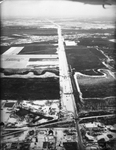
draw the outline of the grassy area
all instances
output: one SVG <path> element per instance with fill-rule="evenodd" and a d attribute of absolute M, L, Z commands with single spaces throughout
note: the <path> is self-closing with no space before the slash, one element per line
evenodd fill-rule
<path fill-rule="evenodd" d="M 26 46 L 18 53 L 21 54 L 55 54 L 56 52 L 56 48 L 58 47 L 51 45 L 46 44 L 44 45 L 30 46 Z"/>
<path fill-rule="evenodd" d="M 45 36 L 53 36 L 57 35 L 57 30 L 53 28 L 40 28 L 29 26 L 28 27 L 24 26 L 7 26 L 1 29 L 2 35 L 7 36 L 13 37 L 14 39 L 14 37 L 17 38 L 17 36 L 11 34 L 17 34 L 21 35 L 25 34 L 26 36 L 26 34 L 30 35 Z"/>
<path fill-rule="evenodd" d="M 105 73 L 105 76 L 97 76 L 91 77 L 93 76 L 89 76 L 79 75 L 77 72 L 77 77 L 81 92 L 83 93 L 83 98 L 94 97 L 103 97 L 116 96 L 115 91 L 115 81 L 116 79 L 112 77 L 108 71 L 109 70 L 101 70 L 101 72 Z"/>
<path fill-rule="evenodd" d="M 89 49 L 83 46 L 68 46 L 66 47 L 66 51 L 68 62 L 68 64 L 71 65 L 72 68 L 75 68 L 76 71 L 79 71 L 87 69 L 94 69 L 105 68 L 98 56 L 99 54 L 97 55 Z"/>
<path fill-rule="evenodd" d="M 28 79 L 20 78 L 2 78 L 1 81 L 1 99 L 21 100 L 31 100 L 48 99 L 58 99 L 60 97 L 59 92 L 59 79 L 55 78 L 44 78 L 46 79 L 40 78 L 32 78 Z"/>
<path fill-rule="evenodd" d="M 97 111 L 95 112 L 99 111 L 98 112 L 102 111 L 106 111 L 110 112 L 110 110 L 114 110 L 112 112 L 116 111 L 116 108 L 115 97 L 108 97 L 106 98 L 89 98 L 83 99 L 84 103 L 82 107 L 82 113 L 84 111 L 85 113 L 85 111 L 90 112 Z"/>
<path fill-rule="evenodd" d="M 113 81 L 111 82 L 102 82 L 98 84 L 84 85 L 80 85 L 80 89 L 83 94 L 83 98 L 98 97 L 103 97 L 116 96 L 115 90 L 116 90 L 115 82 Z"/>

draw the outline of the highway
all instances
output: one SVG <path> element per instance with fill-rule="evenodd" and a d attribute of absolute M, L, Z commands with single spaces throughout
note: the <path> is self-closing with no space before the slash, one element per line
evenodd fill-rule
<path fill-rule="evenodd" d="M 61 103 L 64 109 L 65 108 L 67 112 L 72 112 L 74 116 L 75 126 L 75 127 L 77 131 L 78 137 L 78 142 L 77 140 L 78 145 L 77 149 L 79 150 L 83 150 L 84 148 L 83 149 L 82 139 L 79 127 L 78 113 L 77 106 L 74 93 L 75 88 L 72 84 L 72 80 L 74 83 L 74 77 L 71 75 L 69 74 L 71 73 L 69 68 L 66 56 L 64 42 L 65 42 L 63 37 L 62 35 L 62 31 L 60 26 L 56 24 L 53 24 L 57 26 L 58 36 L 58 47 L 59 63 L 60 80 L 61 96 Z M 77 95 L 79 92 L 78 90 L 78 92 Z M 72 79 L 73 77 L 73 81 Z M 76 82 L 75 84 L 77 84 Z"/>

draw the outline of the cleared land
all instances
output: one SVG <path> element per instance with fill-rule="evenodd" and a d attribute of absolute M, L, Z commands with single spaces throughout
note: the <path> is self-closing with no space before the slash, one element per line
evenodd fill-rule
<path fill-rule="evenodd" d="M 55 54 L 57 50 L 56 49 L 57 47 L 52 45 L 44 44 L 43 45 L 33 46 L 26 46 L 22 49 L 23 50 L 19 52 L 20 56 L 22 54 L 26 54 L 24 55 L 29 54 L 36 54 L 34 55 L 39 54 Z"/>
<path fill-rule="evenodd" d="M 59 79 L 55 78 L 33 78 L 29 79 L 19 78 L 2 78 L 1 81 L 1 99 L 21 100 L 33 100 L 50 99 L 58 99 L 60 97 L 59 90 Z"/>
<path fill-rule="evenodd" d="M 78 72 L 82 70 L 82 71 L 86 69 L 94 69 L 105 68 L 105 67 L 102 63 L 100 59 L 99 60 L 99 52 L 96 50 L 96 54 L 97 52 L 98 54 L 98 55 L 94 54 L 94 52 L 93 52 L 89 49 L 83 46 L 67 46 L 66 48 L 66 52 L 69 65 L 71 65 L 72 68 L 75 68 L 75 71 L 79 71 Z"/>

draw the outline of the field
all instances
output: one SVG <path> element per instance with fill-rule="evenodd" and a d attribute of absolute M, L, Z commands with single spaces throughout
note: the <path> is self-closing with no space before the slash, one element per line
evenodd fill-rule
<path fill-rule="evenodd" d="M 2 78 L 1 81 L 1 99 L 17 100 L 39 100 L 44 99 L 42 100 L 49 99 L 58 99 L 60 97 L 59 92 L 59 80 L 55 78 L 32 78 L 28 79 L 20 78 Z"/>
<path fill-rule="evenodd" d="M 22 53 L 23 55 L 30 54 L 35 54 L 33 55 L 40 54 L 55 54 L 56 53 L 56 49 L 57 47 L 52 45 L 44 44 L 43 45 L 37 44 L 39 45 L 31 46 L 25 46 L 21 52 L 19 52 L 20 56 Z"/>
<path fill-rule="evenodd" d="M 90 85 L 91 84 L 85 85 L 80 85 L 80 90 L 81 90 L 83 94 L 83 98 L 91 98 L 95 97 L 100 98 L 112 96 L 116 96 L 115 90 L 116 90 L 115 86 L 115 82 L 114 81 L 110 82 L 112 81 L 108 82 L 104 83 L 104 81 L 102 84 L 102 82 L 98 84 L 94 84 Z"/>
<path fill-rule="evenodd" d="M 92 51 L 89 49 L 83 46 L 67 46 L 66 48 L 66 52 L 69 65 L 71 65 L 71 66 L 73 69 L 74 67 L 76 72 L 80 72 L 84 70 L 84 71 L 90 69 L 92 70 L 93 69 L 105 68 L 105 67 L 102 63 L 99 57 L 99 53 L 98 51 L 98 55 L 95 55 L 94 51 Z"/>
<path fill-rule="evenodd" d="M 34 27 L 30 26 L 30 28 L 28 25 L 26 26 L 19 25 L 15 26 L 11 25 L 13 26 L 7 26 L 3 28 L 2 29 L 1 31 L 3 36 L 10 36 L 12 38 L 23 38 L 27 35 L 25 34 L 30 35 L 45 36 L 56 36 L 57 34 L 57 30 L 53 28 L 50 29 L 48 28 L 49 29 L 45 28 Z M 10 27 L 10 31 L 9 29 Z"/>

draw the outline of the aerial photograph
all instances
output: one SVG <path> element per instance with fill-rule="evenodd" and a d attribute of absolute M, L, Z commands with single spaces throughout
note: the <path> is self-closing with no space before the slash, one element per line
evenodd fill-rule
<path fill-rule="evenodd" d="M 116 74 L 116 69 L 115 65 L 116 61 L 116 0 L 0 0 L 0 7 L 1 12 L 0 17 L 0 58 L 1 62 L 0 69 L 0 86 L 1 90 L 0 97 L 0 150 L 116 150 Z"/>

